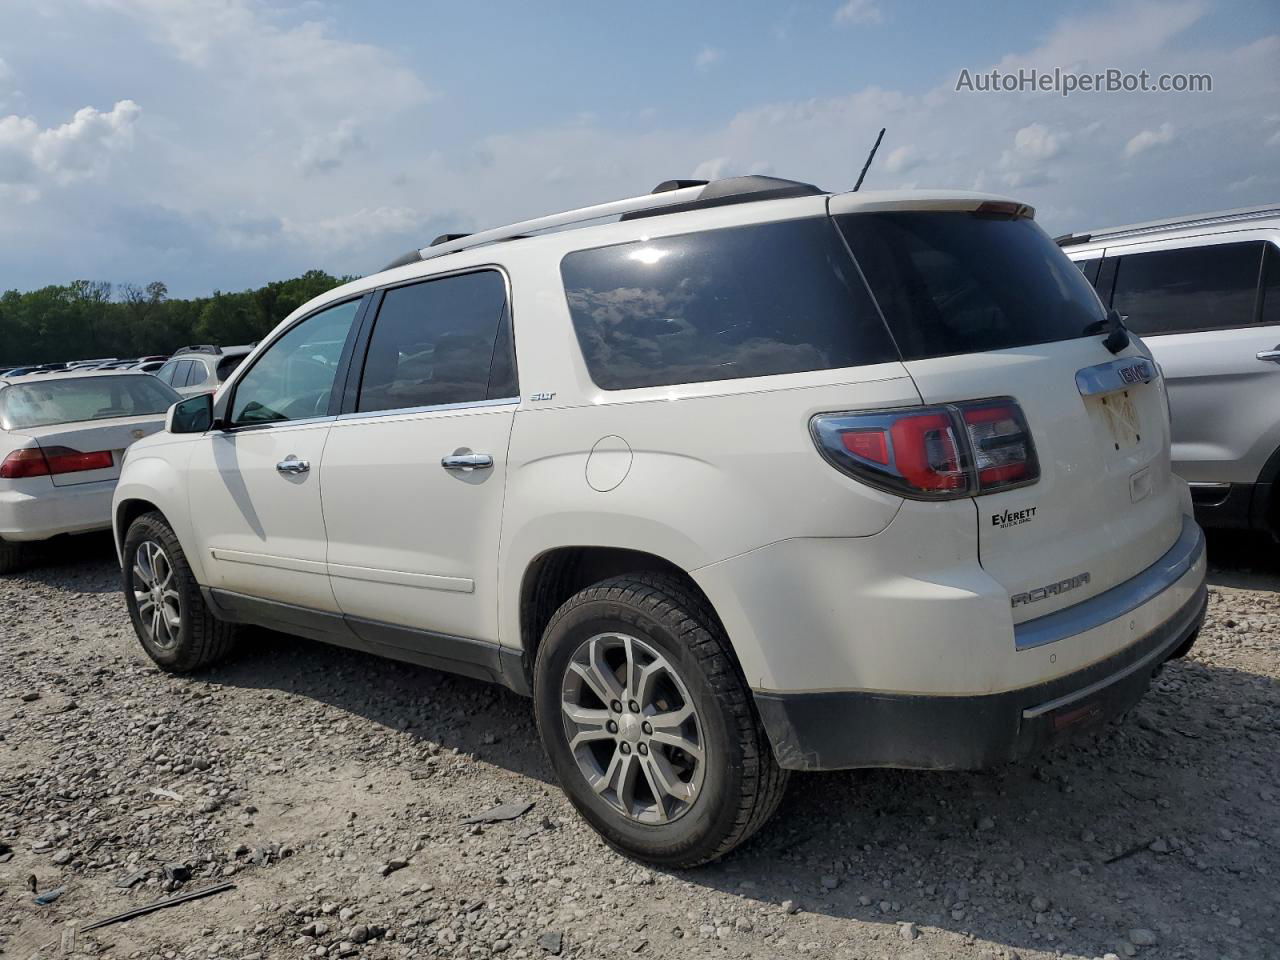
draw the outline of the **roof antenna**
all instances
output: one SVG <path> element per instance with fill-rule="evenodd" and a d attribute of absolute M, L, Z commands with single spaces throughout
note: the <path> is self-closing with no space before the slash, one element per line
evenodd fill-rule
<path fill-rule="evenodd" d="M 857 180 L 852 192 L 857 192 L 861 186 L 868 170 L 880 145 L 885 133 L 885 128 L 881 128 L 874 144 Z"/>

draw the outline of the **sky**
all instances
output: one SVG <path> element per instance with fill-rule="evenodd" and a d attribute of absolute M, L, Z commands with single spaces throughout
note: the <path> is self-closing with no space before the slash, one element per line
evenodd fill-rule
<path fill-rule="evenodd" d="M 1070 4 L 869 0 L 615 4 L 380 0 L 0 0 L 0 289 L 29 289 L 81 279 L 143 284 L 161 279 L 177 297 L 244 289 L 313 269 L 363 275 L 443 232 L 463 232 L 648 191 L 661 180 L 766 173 L 843 191 L 851 188 L 880 126 L 888 131 L 863 188 L 971 188 L 1014 197 L 1035 206 L 1040 223 L 1052 233 L 1280 201 L 1280 5 L 1273 0 L 1079 0 Z M 980 92 L 956 89 L 960 76 L 1034 69 L 1210 74 L 1212 92 Z"/>

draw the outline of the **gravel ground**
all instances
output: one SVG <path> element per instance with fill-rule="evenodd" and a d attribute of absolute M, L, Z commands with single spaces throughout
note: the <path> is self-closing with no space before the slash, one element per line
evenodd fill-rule
<path fill-rule="evenodd" d="M 823 958 L 1280 957 L 1280 560 L 1273 549 L 1241 541 L 1214 540 L 1210 620 L 1192 657 L 1167 668 L 1140 707 L 1102 733 L 1028 762 L 974 775 L 868 771 L 795 777 L 777 817 L 752 842 L 720 864 L 692 872 L 652 872 L 611 853 L 575 815 L 549 778 L 527 702 L 497 687 L 264 632 L 251 632 L 236 660 L 192 677 L 172 678 L 154 670 L 131 635 L 109 540 L 94 537 L 63 544 L 32 571 L 0 580 L 0 953 L 18 958 L 76 953 L 123 958 L 408 957 L 819 957 Z M 224 881 L 235 888 L 95 931 L 73 933 L 71 927 Z M 516 820 L 481 826 L 463 822 L 498 803 L 520 800 L 534 805 Z M 50 905 L 33 902 L 31 886 L 64 892 Z"/>

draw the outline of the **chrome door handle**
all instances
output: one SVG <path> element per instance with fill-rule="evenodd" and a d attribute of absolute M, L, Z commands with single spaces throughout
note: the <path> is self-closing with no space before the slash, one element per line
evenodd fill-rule
<path fill-rule="evenodd" d="M 1255 358 L 1260 361 L 1280 362 L 1280 347 L 1270 350 L 1258 352 Z"/>
<path fill-rule="evenodd" d="M 307 473 L 310 469 L 310 465 L 309 461 L 299 459 L 293 456 L 290 456 L 276 464 L 276 470 L 283 475 L 299 475 Z"/>
<path fill-rule="evenodd" d="M 462 455 L 456 454 L 443 457 L 441 461 L 441 466 L 447 470 L 462 471 L 467 471 L 475 469 L 488 469 L 493 467 L 493 457 L 486 454 L 470 454 Z"/>

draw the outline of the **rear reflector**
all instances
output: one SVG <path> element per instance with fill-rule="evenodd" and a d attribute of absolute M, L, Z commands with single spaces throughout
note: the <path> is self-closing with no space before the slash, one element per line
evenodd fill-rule
<path fill-rule="evenodd" d="M 831 464 L 847 474 L 882 489 L 915 499 L 950 499 L 983 494 L 1035 482 L 1039 475 L 1038 463 L 1026 421 L 1017 403 L 1010 397 L 938 406 L 817 415 L 810 424 L 816 447 Z"/>
<path fill-rule="evenodd" d="M 63 446 L 44 448 L 24 448 L 11 452 L 0 464 L 0 478 L 10 479 L 63 474 L 109 468 L 113 466 L 113 456 L 111 451 L 82 452 Z"/>

